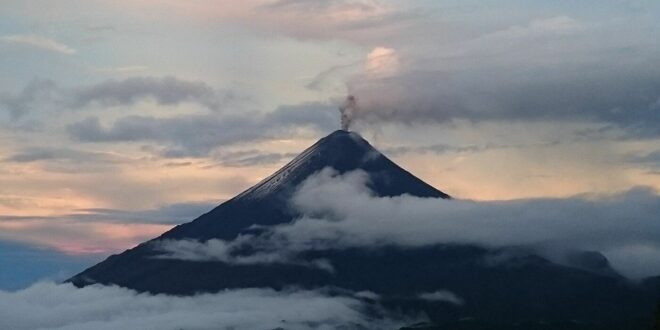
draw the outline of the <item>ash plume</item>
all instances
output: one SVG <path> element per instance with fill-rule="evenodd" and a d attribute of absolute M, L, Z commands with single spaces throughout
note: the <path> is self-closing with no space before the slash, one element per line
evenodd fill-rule
<path fill-rule="evenodd" d="M 339 110 L 341 114 L 341 126 L 342 130 L 348 131 L 354 119 L 355 114 L 357 109 L 357 98 L 353 95 L 348 95 L 342 106 L 340 106 Z"/>

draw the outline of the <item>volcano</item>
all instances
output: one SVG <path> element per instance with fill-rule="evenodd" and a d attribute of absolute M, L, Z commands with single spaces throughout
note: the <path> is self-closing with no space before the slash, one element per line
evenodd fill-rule
<path fill-rule="evenodd" d="M 358 170 L 362 170 L 368 173 L 370 179 L 369 188 L 378 196 L 385 197 L 406 194 L 420 197 L 449 198 L 447 194 L 432 187 L 403 169 L 379 152 L 358 134 L 342 130 L 338 130 L 317 142 L 275 173 L 249 189 L 192 222 L 180 226 L 165 234 L 163 238 L 176 239 L 189 238 L 205 240 L 213 238 L 226 239 L 233 239 L 247 228 L 254 225 L 273 225 L 290 222 L 299 215 L 288 208 L 288 202 L 295 189 L 308 177 L 325 168 L 332 168 L 342 173 Z"/>
<path fill-rule="evenodd" d="M 398 313 L 426 314 L 435 324 L 451 324 L 465 319 L 505 326 L 532 320 L 566 325 L 571 322 L 633 329 L 647 321 L 653 303 L 648 293 L 617 274 L 600 253 L 587 251 L 576 253 L 575 264 L 558 264 L 519 247 L 494 250 L 477 246 L 449 244 L 414 248 L 396 247 L 331 249 L 304 253 L 302 258 L 330 261 L 333 271 L 293 264 L 231 264 L 220 261 L 194 261 L 158 258 L 160 252 L 153 249 L 154 243 L 166 240 L 191 240 L 203 242 L 213 239 L 229 241 L 246 234 L 257 235 L 255 229 L 293 222 L 301 216 L 289 203 L 296 188 L 310 176 L 326 168 L 332 168 L 340 173 L 360 170 L 368 175 L 369 188 L 375 196 L 388 197 L 406 194 L 426 198 L 451 199 L 449 195 L 427 184 L 390 160 L 356 133 L 340 130 L 321 139 L 271 176 L 191 222 L 177 226 L 157 238 L 109 258 L 68 280 L 78 287 L 94 284 L 117 285 L 143 292 L 188 295 L 204 292 L 215 292 L 230 288 L 267 287 L 278 289 L 290 287 L 309 288 L 331 288 L 340 292 L 369 292 L 378 297 L 378 303 Z M 461 299 L 426 299 L 420 293 L 446 292 L 455 292 Z M 508 256 L 505 261 L 494 263 L 485 261 L 504 254 Z"/>

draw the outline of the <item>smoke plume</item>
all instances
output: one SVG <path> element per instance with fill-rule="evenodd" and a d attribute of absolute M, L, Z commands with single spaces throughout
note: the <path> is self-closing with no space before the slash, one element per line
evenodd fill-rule
<path fill-rule="evenodd" d="M 357 109 L 357 100 L 355 96 L 349 94 L 343 104 L 339 109 L 341 116 L 341 126 L 343 131 L 348 131 L 353 120 Z"/>

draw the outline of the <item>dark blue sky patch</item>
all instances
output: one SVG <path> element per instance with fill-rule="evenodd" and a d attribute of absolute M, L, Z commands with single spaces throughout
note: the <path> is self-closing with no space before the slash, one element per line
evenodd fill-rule
<path fill-rule="evenodd" d="M 61 281 L 101 260 L 103 256 L 96 255 L 74 256 L 64 254 L 51 250 L 4 241 L 0 241 L 0 290 L 16 290 L 25 288 L 38 281 L 42 280 Z"/>

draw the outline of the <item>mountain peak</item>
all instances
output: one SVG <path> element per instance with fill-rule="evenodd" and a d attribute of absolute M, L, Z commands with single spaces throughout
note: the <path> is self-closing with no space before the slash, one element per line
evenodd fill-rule
<path fill-rule="evenodd" d="M 377 152 L 375 148 L 366 140 L 360 135 L 358 133 L 344 130 L 337 130 L 322 138 L 315 144 L 311 148 L 328 148 L 337 149 L 337 153 L 344 154 L 346 150 L 338 150 L 343 148 L 354 149 L 363 149 L 363 151 L 368 152 L 374 151 Z"/>
<path fill-rule="evenodd" d="M 330 139 L 351 138 L 355 139 L 358 141 L 362 141 L 366 142 L 366 141 L 362 136 L 355 132 L 340 129 L 333 132 L 327 135 L 326 137 L 322 138 L 323 139 Z"/>
<path fill-rule="evenodd" d="M 370 176 L 372 188 L 378 196 L 393 196 L 407 194 L 422 197 L 433 197 L 448 198 L 448 195 L 436 189 L 417 178 L 394 163 L 373 147 L 370 143 L 357 133 L 344 130 L 338 130 L 323 138 L 303 152 L 275 173 L 239 195 L 234 199 L 262 199 L 277 194 L 290 192 L 309 176 L 327 167 L 331 167 L 341 173 L 357 170 L 363 170 Z"/>
<path fill-rule="evenodd" d="M 406 194 L 419 197 L 450 198 L 447 194 L 429 185 L 397 165 L 377 150 L 366 140 L 356 133 L 343 130 L 338 130 L 321 139 L 301 153 L 291 161 L 273 174 L 230 200 L 220 205 L 208 213 L 191 222 L 178 226 L 161 237 L 166 238 L 182 239 L 184 238 L 209 239 L 213 238 L 232 239 L 254 225 L 262 226 L 284 223 L 296 218 L 298 214 L 290 208 L 290 200 L 299 185 L 311 176 L 325 168 L 332 168 L 340 173 L 358 170 L 364 171 L 369 177 L 368 187 L 378 196 L 397 196 Z"/>

